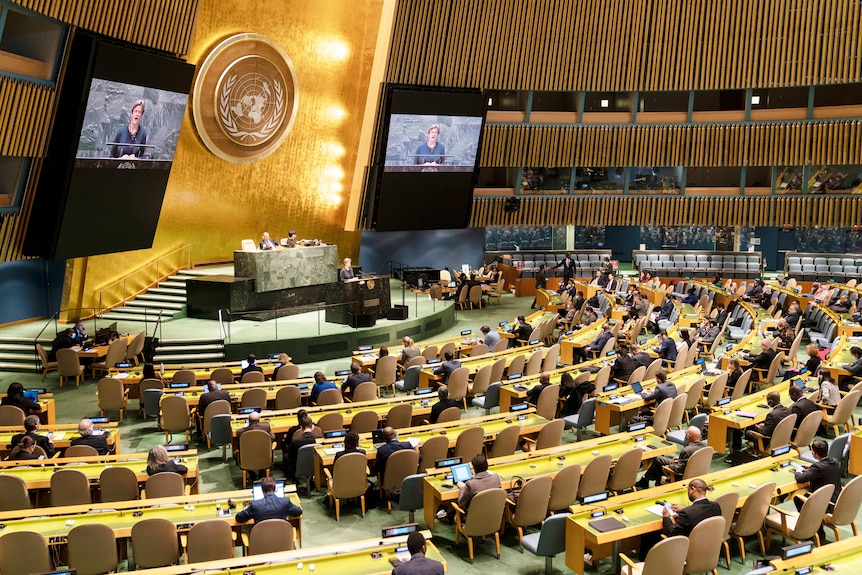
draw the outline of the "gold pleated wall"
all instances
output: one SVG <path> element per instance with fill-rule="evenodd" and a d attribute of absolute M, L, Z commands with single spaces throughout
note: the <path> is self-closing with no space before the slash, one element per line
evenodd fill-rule
<path fill-rule="evenodd" d="M 504 90 L 566 91 L 648 91 L 745 89 L 862 82 L 862 4 L 856 0 L 434 0 L 400 0 L 386 80 L 399 83 Z M 717 123 L 664 125 L 486 124 L 480 161 L 482 167 L 671 166 L 788 166 L 862 163 L 862 119 L 789 122 Z M 471 226 L 552 224 L 557 225 L 697 224 L 717 221 L 723 225 L 801 225 L 846 226 L 860 223 L 861 198 L 707 197 L 522 197 L 520 212 L 506 215 L 503 198 L 475 197 Z"/>

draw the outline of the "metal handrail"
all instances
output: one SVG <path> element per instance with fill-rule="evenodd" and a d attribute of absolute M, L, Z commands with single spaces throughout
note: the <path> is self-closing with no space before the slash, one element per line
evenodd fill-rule
<path fill-rule="evenodd" d="M 97 289 L 100 312 L 126 303 L 130 298 L 137 294 L 130 294 L 127 289 L 127 282 L 141 272 L 150 271 L 149 275 L 145 276 L 144 282 L 148 288 L 181 269 L 191 269 L 191 244 L 185 244 L 137 268 L 123 277 Z M 175 265 L 164 269 L 160 269 L 161 262 L 184 250 L 186 251 L 185 265 Z M 122 297 L 119 301 L 104 303 L 104 293 L 118 285 L 122 285 Z M 155 269 L 153 274 L 153 265 Z"/>

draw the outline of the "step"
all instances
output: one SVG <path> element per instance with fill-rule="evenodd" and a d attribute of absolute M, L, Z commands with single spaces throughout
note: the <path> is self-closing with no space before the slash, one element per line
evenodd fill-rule
<path fill-rule="evenodd" d="M 175 310 L 179 311 L 184 307 L 185 303 L 171 302 L 155 302 L 151 300 L 142 300 L 138 298 L 125 303 L 129 307 L 147 308 L 154 309 Z"/>
<path fill-rule="evenodd" d="M 160 345 L 181 345 L 186 344 L 209 343 L 215 343 L 222 344 L 223 342 L 222 338 L 215 337 L 213 338 L 172 338 L 160 339 Z"/>
<path fill-rule="evenodd" d="M 0 361 L 0 370 L 7 371 L 34 371 L 36 367 L 35 363 L 31 361 L 29 364 L 18 363 L 5 361 Z"/>
<path fill-rule="evenodd" d="M 187 345 L 177 346 L 164 345 L 160 343 L 160 345 L 156 348 L 155 353 L 178 353 L 193 351 L 224 351 L 224 346 L 220 343 Z"/>
<path fill-rule="evenodd" d="M 28 362 L 32 363 L 35 359 L 35 355 L 32 351 L 28 353 L 12 353 L 4 350 L 0 350 L 0 361 L 17 361 Z"/>
<path fill-rule="evenodd" d="M 0 350 L 7 352 L 15 351 L 28 352 L 34 352 L 34 346 L 32 342 L 26 343 L 12 343 L 0 342 Z"/>
<path fill-rule="evenodd" d="M 198 276 L 192 276 L 180 274 L 172 275 L 167 278 L 168 281 L 176 282 L 180 282 L 184 284 L 187 279 L 194 279 Z M 164 283 L 166 282 L 161 282 Z"/>
<path fill-rule="evenodd" d="M 171 317 L 180 310 L 170 310 L 166 309 L 142 306 L 122 306 L 111 311 L 128 314 L 135 314 L 141 317 L 147 316 L 149 318 L 155 318 L 159 316 L 160 311 L 162 318 L 166 319 Z"/>
<path fill-rule="evenodd" d="M 209 275 L 214 275 L 210 272 L 199 269 L 185 269 L 180 271 L 177 273 L 181 274 L 197 276 L 197 277 Z"/>
<path fill-rule="evenodd" d="M 30 337 L 12 336 L 0 336 L 0 345 L 7 343 L 29 343 L 32 345 L 34 338 Z M 37 339 L 37 343 L 46 343 L 50 344 L 52 342 L 52 338 L 43 336 Z"/>
<path fill-rule="evenodd" d="M 144 300 L 153 301 L 182 303 L 186 303 L 186 296 L 176 296 L 144 293 L 136 297 L 137 300 Z"/>
<path fill-rule="evenodd" d="M 160 286 L 158 287 L 154 287 L 149 289 L 146 293 L 152 293 L 168 295 L 181 296 L 185 296 L 187 292 L 184 288 L 178 287 L 164 287 Z"/>
<path fill-rule="evenodd" d="M 182 361 L 189 362 L 200 362 L 208 360 L 220 360 L 224 359 L 224 353 L 199 353 L 197 354 L 181 354 L 159 355 L 154 355 L 153 360 L 154 363 L 165 362 L 178 362 Z"/>
<path fill-rule="evenodd" d="M 163 281 L 158 284 L 158 288 L 172 288 L 184 290 L 186 286 L 185 281 Z"/>
<path fill-rule="evenodd" d="M 143 314 L 138 314 L 119 312 L 112 311 L 103 315 L 103 318 L 110 321 L 135 321 L 160 322 L 167 321 L 171 317 L 163 315 L 160 320 L 155 316 L 151 314 L 145 317 Z"/>

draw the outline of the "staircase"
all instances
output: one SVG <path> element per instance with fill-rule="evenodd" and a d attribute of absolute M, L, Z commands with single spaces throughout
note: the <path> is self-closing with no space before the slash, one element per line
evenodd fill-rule
<path fill-rule="evenodd" d="M 0 370 L 5 371 L 28 371 L 35 370 L 38 364 L 38 360 L 34 346 L 33 338 L 27 337 L 2 336 L 0 339 Z M 50 348 L 51 339 L 42 337 L 37 341 L 47 348 Z"/>
<path fill-rule="evenodd" d="M 196 278 L 208 273 L 192 269 L 190 270 L 181 270 L 145 292 L 126 302 L 124 306 L 115 308 L 101 316 L 108 321 L 145 321 L 149 322 L 164 321 L 185 316 L 186 310 L 186 280 Z"/>
<path fill-rule="evenodd" d="M 182 365 L 195 363 L 218 362 L 224 361 L 225 357 L 223 340 L 219 338 L 201 339 L 168 339 L 160 340 L 154 352 L 153 363 L 158 364 Z"/>

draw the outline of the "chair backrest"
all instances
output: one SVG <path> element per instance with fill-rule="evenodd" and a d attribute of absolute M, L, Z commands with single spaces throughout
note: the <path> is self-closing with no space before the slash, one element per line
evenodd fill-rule
<path fill-rule="evenodd" d="M 194 563 L 234 558 L 235 551 L 231 527 L 224 519 L 211 519 L 197 522 L 189 531 L 187 536 L 186 559 L 187 563 Z"/>
<path fill-rule="evenodd" d="M 501 357 L 492 364 L 491 374 L 489 378 L 491 383 L 493 383 L 501 381 L 506 368 L 507 360 L 505 357 Z M 500 341 L 506 341 L 505 339 Z"/>
<path fill-rule="evenodd" d="M 177 562 L 179 554 L 178 540 L 176 526 L 169 520 L 162 518 L 152 518 L 139 521 L 133 525 L 131 532 L 132 547 L 135 564 L 140 568 L 153 568 L 171 565 Z"/>
<path fill-rule="evenodd" d="M 662 359 L 657 359 L 653 361 L 648 366 L 644 375 L 644 380 L 650 380 L 655 378 L 655 374 L 662 366 Z"/>
<path fill-rule="evenodd" d="M 559 396 L 560 384 L 553 384 L 545 387 L 541 392 L 537 401 L 537 415 L 549 420 L 555 419 L 557 412 L 557 408 L 559 401 Z"/>
<path fill-rule="evenodd" d="M 567 519 L 570 513 L 560 513 L 547 518 L 543 524 L 536 544 L 535 549 L 528 549 L 539 557 L 553 557 L 565 551 L 566 541 L 566 529 Z M 524 546 L 527 547 L 526 541 Z"/>
<path fill-rule="evenodd" d="M 257 251 L 258 246 L 255 244 L 254 240 L 250 239 L 243 239 L 241 242 L 242 251 L 251 252 Z"/>
<path fill-rule="evenodd" d="M 294 385 L 287 385 L 282 387 L 276 392 L 275 403 L 275 410 L 291 409 L 299 407 L 301 404 L 301 391 L 299 387 Z"/>
<path fill-rule="evenodd" d="M 167 432 L 171 433 L 185 431 L 189 429 L 191 424 L 188 403 L 184 397 L 171 395 L 167 395 L 162 398 L 161 403 L 161 421 L 163 429 Z"/>
<path fill-rule="evenodd" d="M 437 423 L 442 423 L 460 420 L 461 416 L 461 410 L 459 406 L 454 406 L 445 409 L 440 414 L 437 419 Z"/>
<path fill-rule="evenodd" d="M 422 350 L 421 355 L 427 360 L 433 359 L 437 357 L 438 353 L 438 346 L 434 345 L 429 345 Z"/>
<path fill-rule="evenodd" d="M 525 366 L 524 375 L 535 375 L 540 373 L 542 369 L 543 355 L 543 351 L 540 349 L 533 352 L 530 356 Z"/>
<path fill-rule="evenodd" d="M 316 404 L 320 406 L 327 405 L 334 405 L 343 403 L 343 398 L 339 389 L 330 389 L 323 390 L 317 397 Z"/>
<path fill-rule="evenodd" d="M 385 425 L 397 429 L 411 427 L 413 407 L 411 403 L 402 403 L 394 406 L 389 410 L 386 416 Z"/>
<path fill-rule="evenodd" d="M 828 484 L 819 488 L 806 499 L 799 513 L 794 530 L 789 534 L 793 537 L 800 540 L 806 540 L 814 537 L 820 527 L 835 488 L 833 484 Z"/>
<path fill-rule="evenodd" d="M 30 509 L 32 506 L 26 484 L 21 478 L 13 475 L 0 473 L 0 512 L 11 511 L 15 511 L 25 509 Z"/>
<path fill-rule="evenodd" d="M 594 383 L 596 390 L 601 390 L 609 382 L 612 370 L 610 365 L 606 365 L 600 369 L 595 378 Z"/>
<path fill-rule="evenodd" d="M 361 453 L 349 453 L 336 460 L 333 469 L 333 474 L 331 485 L 331 491 L 334 497 L 340 499 L 358 497 L 366 492 L 367 484 L 367 459 L 365 455 Z"/>
<path fill-rule="evenodd" d="M 512 524 L 523 527 L 540 524 L 545 518 L 553 482 L 551 477 L 547 475 L 533 477 L 525 483 L 522 488 L 512 515 Z"/>
<path fill-rule="evenodd" d="M 45 537 L 38 533 L 30 531 L 20 531 L 6 534 L 0 540 L 0 569 L 4 575 L 28 575 L 33 573 L 50 572 L 54 569 Z"/>
<path fill-rule="evenodd" d="M 344 417 L 342 413 L 338 412 L 330 412 L 323 415 L 317 420 L 316 425 L 319 428 L 324 432 L 340 430 L 344 428 Z"/>
<path fill-rule="evenodd" d="M 470 303 L 478 307 L 481 305 L 482 295 L 482 289 L 480 285 L 475 285 L 470 287 L 469 294 L 468 298 L 469 298 Z M 464 291 L 462 289 L 462 294 Z"/>
<path fill-rule="evenodd" d="M 440 348 L 437 354 L 437 357 L 444 358 L 446 353 L 451 353 L 453 356 L 457 354 L 457 349 L 455 343 L 451 342 L 447 342 Z"/>
<path fill-rule="evenodd" d="M 685 536 L 675 536 L 660 541 L 650 549 L 645 559 L 640 575 L 682 575 L 685 561 L 681 560 L 686 556 L 689 546 L 689 538 Z"/>
<path fill-rule="evenodd" d="M 852 391 L 843 397 L 839 402 L 829 421 L 830 425 L 843 425 L 852 417 L 854 408 L 858 405 L 861 392 L 857 390 L 858 391 Z"/>
<path fill-rule="evenodd" d="M 92 503 L 89 482 L 84 473 L 74 469 L 61 469 L 52 474 L 50 479 L 51 497 L 51 506 L 84 505 L 88 505 Z"/>
<path fill-rule="evenodd" d="M 484 394 L 488 388 L 491 382 L 492 365 L 486 365 L 479 369 L 474 378 L 472 384 L 472 395 L 477 395 Z"/>
<path fill-rule="evenodd" d="M 724 540 L 725 524 L 724 517 L 716 516 L 701 521 L 695 526 L 689 536 L 689 545 L 683 570 L 687 574 L 695 574 L 706 573 L 714 570 L 718 562 L 720 550 Z"/>
<path fill-rule="evenodd" d="M 728 375 L 726 372 L 716 378 L 711 385 L 705 402 L 706 406 L 710 408 L 715 406 L 719 400 L 723 397 L 725 392 Z"/>
<path fill-rule="evenodd" d="M 470 357 L 475 357 L 487 354 L 490 350 L 487 344 L 481 343 L 477 343 L 471 348 L 470 353 Z"/>
<path fill-rule="evenodd" d="M 612 456 L 607 454 L 594 457 L 583 471 L 578 489 L 578 497 L 593 495 L 603 492 L 606 488 L 610 472 L 612 461 Z"/>
<path fill-rule="evenodd" d="M 744 371 L 737 381 L 734 388 L 731 393 L 731 398 L 733 402 L 741 398 L 745 393 L 753 373 L 753 370 L 749 368 Z"/>
<path fill-rule="evenodd" d="M 153 475 L 148 478 L 145 484 L 145 495 L 147 499 L 151 499 L 167 497 L 181 497 L 185 495 L 185 482 L 183 477 L 177 473 L 171 472 L 161 472 Z"/>
<path fill-rule="evenodd" d="M 475 426 L 462 431 L 458 436 L 454 452 L 454 457 L 461 457 L 463 461 L 471 461 L 474 456 L 482 452 L 484 437 L 484 432 L 481 427 Z"/>
<path fill-rule="evenodd" d="M 203 432 L 205 436 L 209 434 L 211 430 L 211 421 L 213 417 L 217 415 L 230 414 L 232 413 L 231 403 L 227 400 L 217 400 L 206 406 L 203 416 Z"/>
<path fill-rule="evenodd" d="M 526 354 L 520 354 L 512 358 L 508 365 L 507 373 L 511 375 L 512 374 L 524 373 L 526 362 Z"/>
<path fill-rule="evenodd" d="M 489 413 L 492 408 L 499 406 L 499 401 L 501 382 L 493 382 L 487 389 L 483 398 L 482 398 L 484 409 Z"/>
<path fill-rule="evenodd" d="M 394 355 L 389 355 L 379 359 L 376 364 L 376 370 L 374 376 L 375 383 L 379 386 L 383 386 L 390 385 L 396 381 L 397 357 Z"/>
<path fill-rule="evenodd" d="M 772 482 L 759 486 L 755 491 L 748 495 L 740 510 L 735 523 L 731 527 L 731 531 L 735 536 L 742 537 L 752 535 L 760 531 L 762 527 L 775 491 L 776 483 Z"/>
<path fill-rule="evenodd" d="M 423 499 L 424 495 L 424 479 L 427 475 L 423 472 L 406 476 L 401 485 L 401 494 L 398 503 L 399 510 L 406 511 L 414 511 L 423 507 L 424 503 Z"/>
<path fill-rule="evenodd" d="M 76 352 L 70 348 L 65 348 L 56 351 L 59 375 L 67 377 L 77 377 L 81 371 L 80 367 L 81 367 L 79 358 Z"/>
<path fill-rule="evenodd" d="M 492 351 L 493 352 L 500 352 L 505 350 L 509 347 L 509 342 L 507 338 L 503 338 L 496 343 Z"/>
<path fill-rule="evenodd" d="M 350 430 L 357 433 L 369 433 L 378 427 L 379 417 L 376 412 L 370 410 L 366 410 L 353 414 L 350 426 Z"/>
<path fill-rule="evenodd" d="M 141 381 L 138 387 L 140 396 L 143 397 L 143 393 L 148 389 L 153 389 L 164 390 L 164 384 L 162 380 L 154 378 L 148 378 Z"/>
<path fill-rule="evenodd" d="M 39 356 L 41 364 L 42 364 L 43 368 L 49 365 L 49 362 L 45 348 L 41 344 L 35 343 L 35 347 Z"/>
<path fill-rule="evenodd" d="M 212 371 L 209 379 L 213 380 L 221 384 L 234 384 L 234 376 L 230 368 L 223 367 L 221 368 L 217 368 Z"/>
<path fill-rule="evenodd" d="M 192 385 L 195 385 L 197 381 L 195 372 L 191 370 L 186 370 L 185 369 L 176 371 L 171 379 L 172 383 L 188 383 Z"/>
<path fill-rule="evenodd" d="M 240 435 L 239 442 L 239 468 L 246 470 L 262 470 L 271 468 L 273 463 L 272 441 L 268 432 L 261 430 L 247 430 Z"/>
<path fill-rule="evenodd" d="M 121 362 L 125 359 L 128 342 L 124 339 L 120 338 L 115 340 L 109 345 L 105 360 L 108 367 L 112 367 L 117 363 Z"/>
<path fill-rule="evenodd" d="M 706 381 L 703 377 L 689 387 L 686 392 L 688 397 L 684 409 L 686 411 L 691 411 L 699 404 Z"/>
<path fill-rule="evenodd" d="M 796 414 L 790 414 L 783 418 L 776 426 L 774 430 L 769 444 L 772 449 L 790 444 L 793 431 L 797 418 Z"/>
<path fill-rule="evenodd" d="M 419 452 L 421 456 L 419 470 L 421 472 L 425 472 L 427 469 L 434 468 L 435 462 L 446 458 L 448 451 L 449 441 L 446 436 L 439 435 L 435 435 L 423 443 L 419 448 Z"/>
<path fill-rule="evenodd" d="M 298 366 L 294 364 L 285 364 L 278 368 L 275 374 L 274 378 L 276 381 L 291 380 L 299 379 L 299 375 L 300 371 Z"/>
<path fill-rule="evenodd" d="M 68 533 L 67 542 L 69 567 L 76 570 L 76 575 L 98 575 L 116 571 L 118 562 L 116 539 L 113 529 L 106 525 L 98 523 L 77 525 Z"/>
<path fill-rule="evenodd" d="M 564 467 L 555 475 L 550 493 L 548 505 L 548 513 L 562 510 L 566 510 L 577 501 L 578 491 L 581 475 L 581 467 L 577 464 L 572 464 Z"/>
<path fill-rule="evenodd" d="M 629 384 L 643 381 L 646 371 L 646 366 L 639 366 L 632 372 L 627 382 Z"/>
<path fill-rule="evenodd" d="M 577 419 L 577 424 L 575 427 L 583 428 L 592 424 L 595 418 L 595 409 L 596 397 L 590 397 L 583 401 L 579 409 Z"/>
<path fill-rule="evenodd" d="M 351 398 L 353 402 L 368 401 L 373 400 L 377 398 L 378 388 L 376 384 L 370 380 L 359 384 L 353 391 Z"/>
<path fill-rule="evenodd" d="M 560 343 L 555 343 L 549 347 L 545 355 L 542 367 L 542 371 L 552 371 L 558 368 L 557 367 L 560 353 Z M 551 324 L 551 329 L 553 329 L 553 324 Z"/>
<path fill-rule="evenodd" d="M 554 419 L 544 425 L 537 435 L 535 449 L 538 450 L 560 446 L 565 425 L 564 419 Z"/>
<path fill-rule="evenodd" d="M 315 450 L 316 444 L 312 443 L 300 446 L 297 455 L 295 475 L 299 478 L 306 478 L 313 477 L 315 472 L 314 464 Z M 343 459 L 354 454 L 349 454 L 339 458 L 339 460 Z M 361 453 L 357 453 L 355 455 L 363 456 Z"/>
<path fill-rule="evenodd" d="M 137 478 L 135 472 L 127 467 L 108 467 L 101 472 L 99 482 L 100 500 L 102 503 L 111 502 L 136 500 L 140 496 Z"/>
<path fill-rule="evenodd" d="M 251 371 L 243 375 L 240 380 L 240 383 L 259 383 L 265 381 L 265 375 L 261 372 L 255 371 Z"/>
<path fill-rule="evenodd" d="M 669 426 L 669 422 L 674 403 L 670 400 L 666 399 L 659 404 L 655 410 L 653 417 L 653 423 L 654 433 L 657 435 L 663 436 L 667 433 Z"/>
<path fill-rule="evenodd" d="M 667 425 L 667 429 L 677 429 L 681 426 L 683 417 L 688 400 L 688 393 L 680 393 L 672 401 L 672 406 Z"/>
<path fill-rule="evenodd" d="M 210 420 L 209 435 L 210 444 L 217 446 L 224 446 L 232 443 L 232 439 L 231 418 L 230 414 L 217 414 Z"/>
<path fill-rule="evenodd" d="M 97 457 L 99 454 L 97 450 L 93 447 L 88 445 L 74 445 L 65 449 L 63 455 L 65 457 Z"/>
<path fill-rule="evenodd" d="M 849 525 L 855 521 L 862 503 L 862 476 L 857 476 L 844 486 L 838 497 L 831 515 L 826 515 L 830 524 L 837 526 Z"/>
<path fill-rule="evenodd" d="M 715 503 L 719 504 L 721 511 L 721 515 L 725 520 L 725 527 L 722 539 L 726 539 L 729 533 L 734 516 L 738 503 L 739 497 L 739 493 L 735 491 L 730 491 L 719 496 L 714 499 Z"/>
<path fill-rule="evenodd" d="M 143 391 L 142 393 L 144 409 L 145 414 L 150 417 L 159 417 L 161 408 L 160 404 L 163 393 L 163 389 L 159 388 L 151 388 Z"/>
<path fill-rule="evenodd" d="M 24 426 L 25 414 L 23 410 L 17 406 L 7 405 L 0 405 L 0 426 L 12 426 L 20 428 Z"/>
<path fill-rule="evenodd" d="M 519 441 L 521 428 L 517 425 L 511 425 L 498 432 L 489 454 L 489 458 L 495 458 L 513 455 Z"/>
<path fill-rule="evenodd" d="M 503 514 L 506 501 L 506 491 L 500 488 L 494 488 L 482 491 L 475 495 L 470 502 L 463 531 L 468 537 L 485 536 L 501 530 Z"/>
<path fill-rule="evenodd" d="M 461 367 L 454 370 L 450 375 L 446 384 L 449 392 L 448 398 L 455 401 L 463 401 L 468 391 L 469 373 L 469 368 L 465 367 Z"/>
<path fill-rule="evenodd" d="M 391 454 L 387 460 L 384 475 L 381 482 L 382 489 L 389 490 L 400 486 L 406 477 L 417 473 L 420 455 L 419 452 L 413 449 L 402 449 Z"/>
<path fill-rule="evenodd" d="M 682 479 L 686 480 L 698 477 L 708 473 L 714 452 L 714 448 L 710 446 L 706 446 L 699 449 L 691 455 L 686 463 L 684 474 Z"/>
<path fill-rule="evenodd" d="M 248 555 L 256 555 L 277 552 L 290 551 L 295 548 L 294 539 L 294 528 L 286 519 L 267 519 L 259 523 L 255 523 L 249 534 Z"/>
<path fill-rule="evenodd" d="M 615 492 L 624 491 L 633 487 L 637 480 L 637 475 L 640 468 L 642 458 L 643 450 L 639 448 L 633 448 L 621 455 L 618 459 L 608 480 L 608 489 Z"/>

